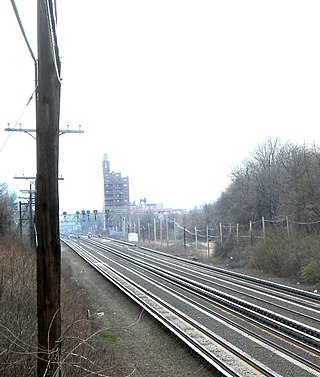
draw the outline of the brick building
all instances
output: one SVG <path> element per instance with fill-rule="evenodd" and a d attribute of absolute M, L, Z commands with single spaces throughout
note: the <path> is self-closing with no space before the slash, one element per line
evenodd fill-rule
<path fill-rule="evenodd" d="M 129 177 L 122 177 L 120 173 L 115 173 L 114 171 L 110 171 L 110 162 L 106 153 L 103 157 L 102 167 L 103 167 L 104 193 L 104 208 L 110 210 L 129 210 Z"/>

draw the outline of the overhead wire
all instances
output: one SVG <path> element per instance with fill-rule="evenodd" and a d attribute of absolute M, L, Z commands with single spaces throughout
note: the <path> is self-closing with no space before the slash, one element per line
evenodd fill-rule
<path fill-rule="evenodd" d="M 52 1 L 50 6 L 49 0 L 46 0 L 47 20 L 49 31 L 51 50 L 52 56 L 57 77 L 60 83 L 62 80 L 60 74 L 60 63 L 58 59 L 58 50 L 56 30 L 57 18 L 56 4 L 56 0 Z M 15 0 L 10 0 L 17 20 L 22 34 L 25 41 L 30 54 L 35 64 L 35 88 L 24 109 L 15 124 L 14 128 L 16 127 L 20 120 L 27 107 L 32 99 L 35 92 L 36 92 L 38 83 L 38 61 L 35 56 L 29 42 L 21 20 L 18 9 L 16 5 Z M 9 138 L 11 134 L 11 132 L 0 149 L 0 153 L 2 151 Z"/>
<path fill-rule="evenodd" d="M 55 3 L 50 6 L 49 1 L 50 0 L 46 0 L 47 9 L 47 21 L 49 30 L 51 49 L 52 56 L 56 73 L 58 81 L 61 83 L 62 80 L 60 74 L 60 62 L 58 56 L 58 48 L 56 30 L 56 10 Z"/>
<path fill-rule="evenodd" d="M 16 4 L 14 0 L 11 0 L 12 5 L 18 22 L 20 29 L 26 43 L 31 56 L 36 65 L 37 63 L 37 59 L 36 59 L 31 47 L 31 46 L 26 35 L 18 10 Z"/>
<path fill-rule="evenodd" d="M 15 0 L 11 0 L 11 2 L 19 27 L 24 39 L 32 59 L 34 61 L 35 65 L 35 89 L 34 89 L 23 110 L 15 123 L 14 127 L 15 129 L 31 101 L 37 89 L 37 72 L 38 62 L 34 54 L 28 39 L 21 20 L 18 9 L 16 5 Z M 0 150 L 0 154 L 2 152 L 10 137 L 12 133 L 12 131 L 11 131 L 6 139 L 3 144 Z"/>
<path fill-rule="evenodd" d="M 19 122 L 27 108 L 33 98 L 35 91 L 36 93 L 36 88 L 35 88 L 32 93 L 28 101 L 20 115 L 14 125 L 13 128 L 16 128 Z M 0 154 L 2 152 L 10 137 L 12 133 L 12 131 L 11 130 L 8 136 L 4 142 L 0 150 Z"/>

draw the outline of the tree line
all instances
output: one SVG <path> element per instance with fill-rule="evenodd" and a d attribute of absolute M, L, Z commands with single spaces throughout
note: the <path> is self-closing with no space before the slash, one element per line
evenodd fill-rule
<path fill-rule="evenodd" d="M 320 219 L 320 148 L 314 144 L 310 145 L 299 145 L 289 142 L 284 143 L 279 139 L 274 139 L 257 146 L 243 161 L 230 172 L 230 183 L 217 200 L 184 213 L 173 213 L 167 214 L 169 220 L 167 227 L 162 223 L 164 229 L 160 229 L 161 223 L 157 221 L 157 238 L 163 233 L 163 240 L 166 241 L 166 232 L 174 234 L 174 224 L 180 223 L 181 229 L 185 228 L 193 233 L 196 228 L 200 239 L 208 229 L 216 243 L 216 256 L 223 258 L 233 257 L 233 261 L 242 260 L 238 263 L 249 263 L 259 269 L 264 262 L 264 270 L 281 275 L 285 272 L 297 278 L 302 275 L 310 282 L 320 282 L 320 249 L 319 245 Z M 5 184 L 0 184 L 0 235 L 14 228 L 14 214 L 16 206 L 16 195 L 10 192 Z M 140 227 L 144 230 L 144 238 L 154 239 L 155 230 L 150 229 L 155 226 L 153 213 L 139 214 Z M 267 237 L 263 237 L 262 219 L 266 219 Z M 131 214 L 132 222 L 138 224 L 137 219 Z M 187 232 L 185 236 L 193 239 L 194 235 Z M 279 265 L 283 265 L 282 272 L 278 272 Z M 247 224 L 253 224 L 251 231 Z M 180 238 L 185 235 L 180 230 Z M 252 233 L 253 237 L 246 237 Z M 239 243 L 240 238 L 244 241 Z"/>
<path fill-rule="evenodd" d="M 259 146 L 238 166 L 233 169 L 230 174 L 230 183 L 215 202 L 205 204 L 200 208 L 196 208 L 183 214 L 170 214 L 170 218 L 179 218 L 180 222 L 189 229 L 196 227 L 204 229 L 208 226 L 215 229 L 220 224 L 247 224 L 259 221 L 264 218 L 271 222 L 288 218 L 297 223 L 309 223 L 309 226 L 299 227 L 305 232 L 310 233 L 319 230 L 316 223 L 320 221 L 320 148 L 315 145 L 309 146 L 305 145 L 301 146 L 288 142 L 282 143 L 280 139 L 267 141 Z M 150 213 L 143 215 L 141 224 L 146 227 L 148 223 L 153 223 L 153 215 Z"/>
<path fill-rule="evenodd" d="M 288 275 L 298 279 L 304 277 L 305 282 L 315 283 L 320 282 L 320 249 L 319 245 L 320 221 L 320 148 L 315 145 L 298 145 L 291 142 L 283 142 L 279 139 L 269 140 L 259 145 L 237 166 L 230 173 L 230 183 L 216 201 L 204 205 L 183 214 L 169 214 L 170 219 L 178 222 L 189 230 L 210 228 L 214 234 L 221 235 L 222 227 L 226 228 L 223 232 L 225 237 L 216 237 L 216 255 L 225 258 L 232 258 L 241 264 L 246 263 L 257 268 L 263 268 L 265 272 L 275 273 L 280 276 Z M 240 228 L 246 224 L 258 224 L 261 236 L 262 219 L 267 219 L 268 237 L 253 237 L 257 242 L 239 243 L 236 235 L 237 223 Z M 141 225 L 147 228 L 148 224 L 154 224 L 149 213 L 140 219 Z"/>
<path fill-rule="evenodd" d="M 320 149 L 315 145 L 310 146 L 305 145 L 301 146 L 290 143 L 282 143 L 279 139 L 275 139 L 258 146 L 242 164 L 231 172 L 231 182 L 225 191 L 212 207 L 215 216 L 222 222 L 230 222 L 241 223 L 259 219 L 263 217 L 273 220 L 289 217 L 298 222 L 314 222 L 320 220 Z"/>

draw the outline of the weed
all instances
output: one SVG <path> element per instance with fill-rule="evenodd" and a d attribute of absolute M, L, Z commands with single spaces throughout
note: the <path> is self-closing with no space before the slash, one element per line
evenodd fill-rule
<path fill-rule="evenodd" d="M 115 342 L 117 340 L 117 336 L 109 331 L 105 330 L 103 330 L 99 332 L 98 335 L 106 341 L 109 342 Z"/>

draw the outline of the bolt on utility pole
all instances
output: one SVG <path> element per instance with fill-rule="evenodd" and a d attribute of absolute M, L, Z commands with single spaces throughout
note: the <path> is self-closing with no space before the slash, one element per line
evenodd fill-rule
<path fill-rule="evenodd" d="M 61 329 L 60 294 L 61 278 L 61 248 L 59 236 L 59 211 L 58 178 L 59 132 L 60 98 L 60 62 L 56 34 L 56 27 L 55 0 L 37 0 L 37 7 L 38 71 L 38 78 L 36 108 L 36 132 L 37 158 L 36 193 L 36 213 L 35 217 L 37 241 L 37 307 L 38 329 L 38 349 L 37 376 L 59 376 Z"/>

